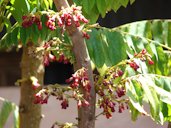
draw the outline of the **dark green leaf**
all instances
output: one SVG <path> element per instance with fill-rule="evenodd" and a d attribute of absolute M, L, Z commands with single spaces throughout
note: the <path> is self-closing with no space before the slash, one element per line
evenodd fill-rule
<path fill-rule="evenodd" d="M 18 44 L 18 40 L 19 28 L 17 28 L 19 27 L 15 28 L 11 34 L 12 42 L 16 47 Z"/>
<path fill-rule="evenodd" d="M 38 39 L 40 35 L 40 30 L 38 30 L 37 25 L 33 24 L 31 30 L 32 28 L 31 39 L 35 45 L 36 44 L 38 43 Z M 42 31 L 44 31 L 43 29 Z"/>
<path fill-rule="evenodd" d="M 23 45 L 26 45 L 28 37 L 27 36 L 26 29 L 22 27 L 20 29 L 20 38 Z"/>
<path fill-rule="evenodd" d="M 104 0 L 96 0 L 96 4 L 100 14 L 103 16 L 101 17 L 105 17 L 106 12 L 107 10 L 106 1 Z"/>
<path fill-rule="evenodd" d="M 113 0 L 113 3 L 111 3 L 112 7 L 112 9 L 116 12 L 121 6 L 120 2 L 118 1 L 120 0 Z"/>

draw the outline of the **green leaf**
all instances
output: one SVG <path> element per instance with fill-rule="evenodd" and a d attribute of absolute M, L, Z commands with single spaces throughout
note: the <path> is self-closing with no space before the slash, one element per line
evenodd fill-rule
<path fill-rule="evenodd" d="M 93 54 L 95 63 L 97 67 L 102 67 L 104 64 L 104 57 L 102 45 L 100 33 L 96 31 L 96 35 L 95 33 L 94 38 L 91 39 L 93 39 L 92 43 L 93 51 L 95 53 L 91 53 Z"/>
<path fill-rule="evenodd" d="M 12 6 L 15 8 L 12 10 L 11 11 L 15 19 L 20 23 L 22 22 L 22 19 L 21 19 L 23 15 L 24 15 L 30 12 L 30 6 L 27 0 L 15 0 L 14 4 Z"/>
<path fill-rule="evenodd" d="M 26 29 L 22 27 L 20 27 L 20 38 L 23 45 L 26 45 L 28 37 L 27 36 Z"/>
<path fill-rule="evenodd" d="M 109 10 L 110 11 L 112 8 L 115 12 L 122 6 L 126 7 L 128 5 L 129 1 L 129 0 L 83 0 L 81 1 L 77 0 L 73 0 L 75 4 L 76 3 L 78 5 L 82 6 L 83 8 L 84 15 L 90 19 L 91 22 L 93 20 L 92 24 L 93 23 L 95 23 L 97 19 L 98 18 L 94 18 L 94 15 L 91 14 L 95 12 L 93 11 L 97 11 L 97 13 L 94 14 L 98 15 L 95 17 L 99 17 L 100 14 L 102 17 L 106 17 L 105 16 Z M 131 5 L 135 0 L 130 0 L 130 1 Z M 97 10 L 96 9 L 97 7 Z"/>
<path fill-rule="evenodd" d="M 157 94 L 153 85 L 154 85 L 154 81 L 153 83 L 152 80 L 147 77 L 143 78 L 145 77 L 140 77 L 139 80 L 140 81 L 142 85 L 142 89 L 143 89 L 145 93 L 145 97 L 146 97 L 150 105 L 150 108 L 151 114 L 154 119 L 155 120 L 159 122 L 159 116 L 158 116 L 161 110 L 160 109 L 160 102 L 158 98 Z M 149 82 L 146 82 L 147 81 Z"/>
<path fill-rule="evenodd" d="M 89 0 L 82 0 L 83 8 L 87 14 L 88 12 L 89 14 L 90 8 L 89 10 L 90 2 Z"/>
<path fill-rule="evenodd" d="M 126 50 L 126 44 L 121 34 L 117 32 L 103 31 L 105 33 L 107 42 L 108 42 L 108 49 L 106 49 L 106 52 L 108 52 L 108 55 L 110 60 L 112 64 L 110 65 L 114 65 L 116 64 L 124 59 L 128 58 L 127 57 Z"/>
<path fill-rule="evenodd" d="M 130 0 L 121 0 L 119 1 L 122 6 L 126 7 L 128 5 L 129 1 Z"/>
<path fill-rule="evenodd" d="M 130 2 L 132 5 L 135 1 L 136 0 L 130 0 Z"/>
<path fill-rule="evenodd" d="M 163 36 L 162 38 L 163 34 L 162 23 L 162 21 L 154 21 L 152 25 L 152 31 L 154 40 L 160 42 L 160 43 L 164 43 Z"/>
<path fill-rule="evenodd" d="M 45 24 L 47 20 L 46 15 L 42 15 L 41 19 L 42 23 L 42 30 L 38 33 L 40 33 L 40 36 L 42 40 L 46 40 L 47 39 L 48 31 L 49 33 L 47 26 Z"/>
<path fill-rule="evenodd" d="M 133 104 L 130 103 L 129 106 L 131 113 L 131 117 L 132 121 L 136 121 L 138 116 L 140 113 L 133 105 Z M 137 106 L 136 104 L 135 106 Z M 139 107 L 138 106 L 138 108 L 139 108 Z"/>
<path fill-rule="evenodd" d="M 112 7 L 112 9 L 116 12 L 121 6 L 120 2 L 118 1 L 120 0 L 113 0 Z"/>
<path fill-rule="evenodd" d="M 113 0 L 105 0 L 106 2 L 107 11 L 110 11 L 112 8 L 112 4 L 111 4 Z"/>
<path fill-rule="evenodd" d="M 138 110 L 139 112 L 144 114 L 147 115 L 147 113 L 144 109 L 142 105 L 142 91 L 138 90 L 141 88 L 137 87 L 141 85 L 135 85 L 139 83 L 134 82 L 134 83 L 131 81 L 129 81 L 125 83 L 126 90 L 126 94 L 129 98 L 131 103 L 131 106 Z M 133 109 L 134 113 L 132 113 L 132 119 L 135 120 L 136 120 L 137 116 L 138 116 L 138 112 L 136 111 L 132 108 L 132 111 Z"/>
<path fill-rule="evenodd" d="M 52 8 L 53 6 L 53 0 L 48 0 L 49 4 L 49 7 Z"/>
<path fill-rule="evenodd" d="M 31 37 L 31 39 L 35 45 L 36 43 L 37 45 L 38 39 L 40 35 L 39 32 L 40 34 L 40 30 L 38 30 L 37 25 L 33 24 L 31 28 L 32 30 Z M 43 29 L 42 31 L 44 31 Z"/>
<path fill-rule="evenodd" d="M 105 0 L 104 0 L 96 0 L 96 4 L 100 14 L 101 14 L 104 19 L 107 9 L 106 2 Z"/>
<path fill-rule="evenodd" d="M 5 100 L 4 102 L 3 100 L 3 104 L 0 112 L 0 128 L 3 128 L 9 116 L 13 109 L 13 104 L 10 102 Z"/>
<path fill-rule="evenodd" d="M 91 11 L 91 13 L 86 14 L 88 13 L 84 13 L 85 16 L 88 20 L 89 18 L 89 20 L 91 24 L 96 23 L 96 22 L 99 17 L 99 13 L 97 8 L 96 5 L 94 5 Z"/>
<path fill-rule="evenodd" d="M 19 107 L 15 105 L 13 108 L 13 112 L 14 111 L 13 113 L 14 117 L 14 128 L 19 128 Z"/>

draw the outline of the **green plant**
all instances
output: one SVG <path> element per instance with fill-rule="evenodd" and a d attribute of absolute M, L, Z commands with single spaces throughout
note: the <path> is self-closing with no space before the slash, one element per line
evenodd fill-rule
<path fill-rule="evenodd" d="M 1 3 L 2 9 L 1 17 L 4 19 L 1 26 L 5 25 L 7 32 L 1 40 L 0 48 L 5 49 L 14 46 L 23 47 L 22 72 L 22 79 L 17 82 L 21 87 L 21 97 L 20 110 L 20 127 L 36 128 L 39 127 L 40 118 L 40 104 L 47 103 L 50 96 L 54 96 L 61 101 L 62 108 L 67 109 L 69 99 L 72 98 L 77 101 L 78 113 L 78 123 L 62 123 L 55 122 L 52 127 L 58 126 L 64 128 L 68 128 L 73 126 L 83 128 L 95 128 L 95 120 L 98 116 L 95 115 L 95 107 L 97 102 L 97 106 L 103 109 L 102 114 L 109 118 L 112 116 L 112 112 L 118 110 L 121 114 L 124 109 L 129 108 L 131 111 L 132 120 L 136 120 L 138 115 L 149 115 L 155 122 L 163 124 L 166 121 L 170 121 L 171 99 L 170 88 L 171 80 L 169 76 L 171 75 L 171 63 L 170 59 L 171 55 L 170 31 L 171 23 L 169 20 L 156 20 L 142 21 L 128 24 L 111 29 L 102 27 L 95 23 L 100 14 L 103 18 L 107 11 L 113 10 L 117 11 L 121 5 L 125 7 L 130 1 L 131 5 L 135 0 L 108 0 L 98 1 L 94 0 L 70 1 L 71 7 L 67 0 L 26 0 L 22 1 L 23 6 L 19 9 L 21 1 L 15 0 L 7 1 L 3 0 Z M 44 66 L 48 66 L 49 62 L 57 61 L 67 63 L 72 63 L 74 67 L 75 73 L 66 81 L 70 86 L 62 86 L 58 84 L 42 87 L 43 73 Z M 149 104 L 151 113 L 147 113 L 142 106 L 145 102 Z M 9 20 L 10 15 L 16 19 L 16 23 L 11 27 Z M 34 123 L 30 120 L 26 120 L 27 116 L 35 118 Z M 25 98 L 31 96 L 30 100 L 26 103 Z M 97 70 L 99 74 L 93 74 L 93 70 Z M 39 114 L 35 116 L 35 107 Z M 30 115 L 24 112 L 28 109 Z M 35 124 L 30 127 L 30 123 Z M 115 107 L 118 103 L 118 108 Z"/>

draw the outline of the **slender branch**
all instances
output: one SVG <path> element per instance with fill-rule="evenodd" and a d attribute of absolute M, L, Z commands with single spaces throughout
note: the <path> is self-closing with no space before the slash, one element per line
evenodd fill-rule
<path fill-rule="evenodd" d="M 19 23 L 17 21 L 8 31 L 1 39 L 1 40 L 5 39 L 7 35 L 11 32 L 17 27 L 19 26 Z"/>
<path fill-rule="evenodd" d="M 96 119 L 100 116 L 104 114 L 104 112 L 103 112 L 99 113 L 99 114 L 95 116 L 95 120 Z"/>

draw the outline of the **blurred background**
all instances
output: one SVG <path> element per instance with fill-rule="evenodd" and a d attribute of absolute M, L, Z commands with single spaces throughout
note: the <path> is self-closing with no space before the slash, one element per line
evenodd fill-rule
<path fill-rule="evenodd" d="M 132 22 L 137 21 L 151 19 L 171 19 L 171 0 L 136 0 L 134 4 L 126 7 L 128 8 L 121 7 L 116 13 L 112 11 L 107 14 L 105 18 L 99 17 L 98 22 L 101 26 L 110 27 L 110 28 L 118 26 L 123 24 Z M 18 52 L 14 51 L 6 52 L 0 51 L 0 97 L 3 97 L 18 104 L 19 102 L 19 88 L 13 84 L 21 77 L 20 70 L 20 63 L 22 50 L 18 51 Z M 129 111 L 125 111 L 124 113 L 120 114 L 115 112 L 112 119 L 107 119 L 102 116 L 98 119 L 96 124 L 96 128 L 102 128 L 106 127 L 111 128 L 121 128 L 125 127 L 130 128 L 167 128 L 167 123 L 163 126 L 155 124 L 149 117 L 145 117 L 143 116 L 138 119 L 136 123 L 131 121 Z M 70 103 L 70 107 L 66 110 L 62 110 L 59 102 L 52 97 L 47 105 L 43 105 L 42 113 L 46 116 L 42 119 L 41 128 L 49 128 L 55 121 L 70 122 L 74 122 L 77 115 L 76 104 L 73 100 Z M 64 64 L 55 62 L 50 64 L 45 70 L 45 77 L 44 81 L 45 85 L 50 84 L 56 83 L 65 84 L 65 79 L 69 78 L 73 71 L 72 65 L 68 64 Z M 5 128 L 11 128 L 12 122 L 11 117 L 6 124 Z M 3 37 L 4 32 L 0 33 L 0 37 Z M 12 22 L 16 22 L 12 19 L 11 20 Z M 97 114 L 100 112 L 98 109 Z"/>

